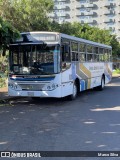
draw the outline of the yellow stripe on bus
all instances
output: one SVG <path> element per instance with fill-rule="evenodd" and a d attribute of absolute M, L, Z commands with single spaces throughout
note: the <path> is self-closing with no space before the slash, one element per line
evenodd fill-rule
<path fill-rule="evenodd" d="M 80 69 L 85 75 L 86 73 L 86 75 L 88 78 L 88 82 L 87 89 L 92 88 L 90 87 L 91 83 L 91 72 L 82 64 L 80 64 Z"/>
<path fill-rule="evenodd" d="M 112 75 L 112 72 L 109 68 L 108 64 L 106 64 L 106 67 L 109 74 Z"/>

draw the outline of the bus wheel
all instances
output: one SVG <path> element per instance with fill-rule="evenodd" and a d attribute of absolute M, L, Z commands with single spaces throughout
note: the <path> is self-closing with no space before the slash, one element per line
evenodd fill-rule
<path fill-rule="evenodd" d="M 69 97 L 70 100 L 72 100 L 76 99 L 78 91 L 76 82 L 74 82 L 73 86 L 73 90 L 71 95 Z"/>
<path fill-rule="evenodd" d="M 104 76 L 102 76 L 101 83 L 100 87 L 99 85 L 98 88 L 101 92 L 104 88 L 105 86 L 105 80 Z"/>
<path fill-rule="evenodd" d="M 40 97 L 31 97 L 33 101 L 34 100 L 36 101 L 40 100 Z"/>

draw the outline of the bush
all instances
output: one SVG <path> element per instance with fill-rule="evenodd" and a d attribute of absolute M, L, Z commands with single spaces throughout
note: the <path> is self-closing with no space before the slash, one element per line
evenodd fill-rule
<path fill-rule="evenodd" d="M 0 78 L 0 88 L 7 86 L 6 85 L 6 78 Z"/>

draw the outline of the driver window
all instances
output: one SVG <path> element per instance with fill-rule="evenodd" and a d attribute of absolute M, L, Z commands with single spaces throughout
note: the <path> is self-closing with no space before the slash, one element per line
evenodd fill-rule
<path fill-rule="evenodd" d="M 70 48 L 69 44 L 63 44 L 61 47 L 62 63 L 62 71 L 64 71 L 70 68 L 71 57 L 70 54 Z"/>
<path fill-rule="evenodd" d="M 62 45 L 61 50 L 62 58 L 62 62 L 70 62 L 71 59 L 70 54 L 70 46 L 66 44 L 64 45 Z"/>

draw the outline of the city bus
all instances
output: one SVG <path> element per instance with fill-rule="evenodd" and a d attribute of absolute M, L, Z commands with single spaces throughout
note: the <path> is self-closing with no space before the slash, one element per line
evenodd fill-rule
<path fill-rule="evenodd" d="M 72 100 L 76 98 L 79 92 L 85 91 L 85 90 L 93 88 L 97 88 L 99 90 L 103 90 L 106 84 L 110 82 L 112 77 L 112 47 L 107 45 L 68 35 L 62 33 L 54 32 L 43 32 L 26 32 L 22 33 L 19 39 L 9 45 L 9 69 L 8 88 L 8 92 L 9 96 L 19 96 L 36 98 L 39 97 L 53 97 L 60 98 L 68 96 Z"/>

